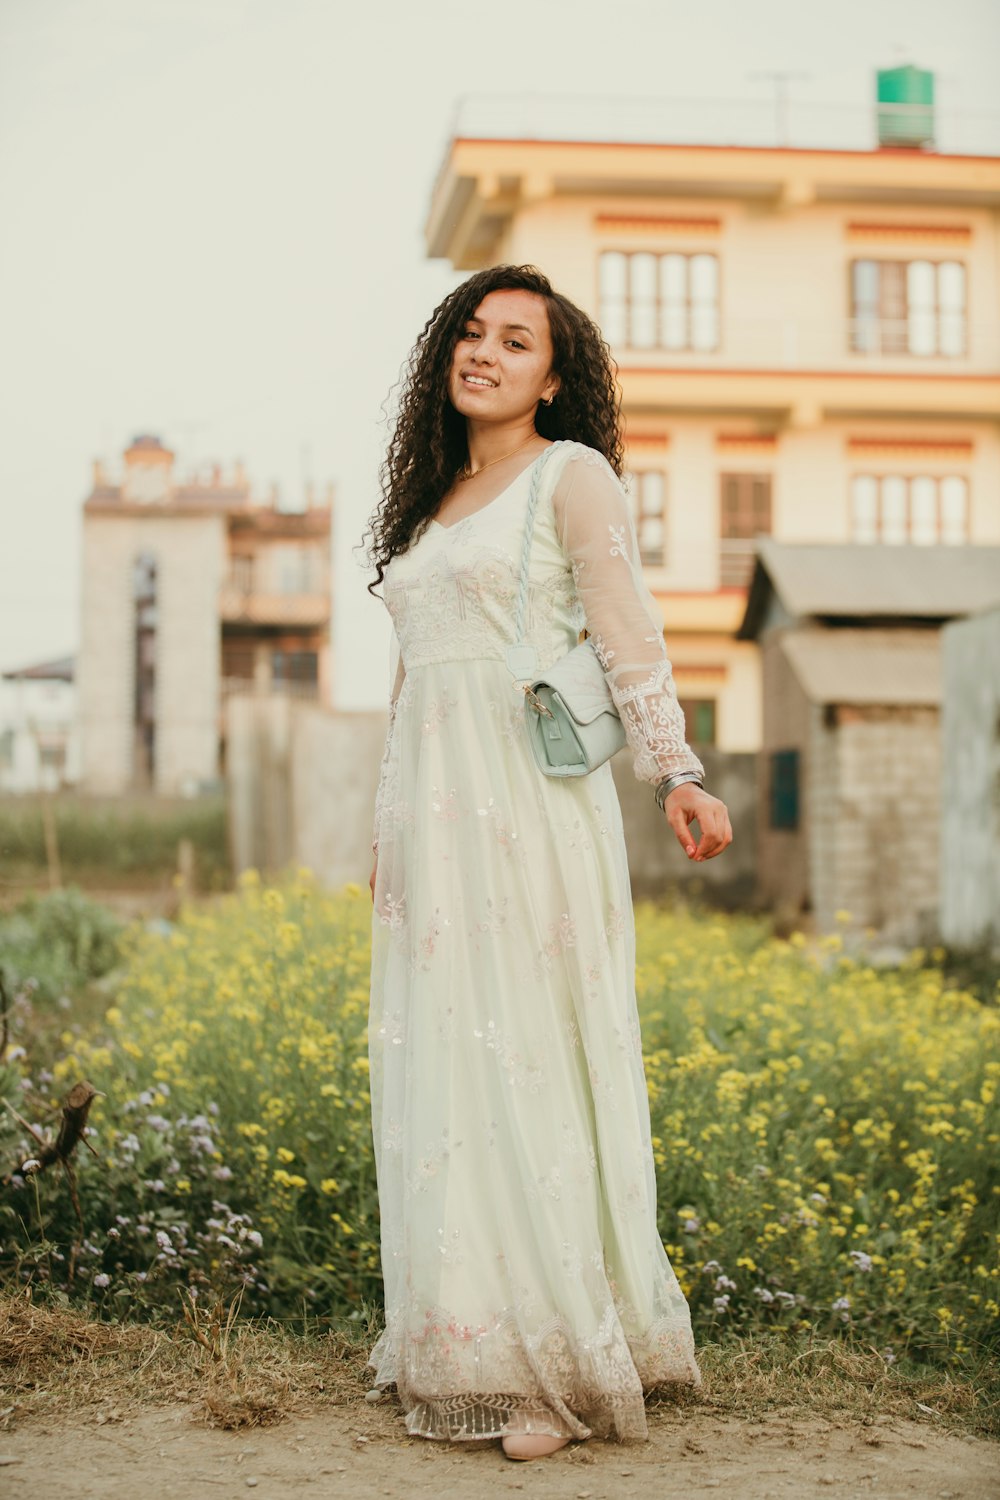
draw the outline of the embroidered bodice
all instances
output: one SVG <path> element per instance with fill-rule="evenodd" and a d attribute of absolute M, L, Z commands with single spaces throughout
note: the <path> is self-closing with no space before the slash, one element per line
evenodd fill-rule
<path fill-rule="evenodd" d="M 576 645 L 582 628 L 587 628 L 623 722 L 637 778 L 653 783 L 679 771 L 704 769 L 685 739 L 685 726 L 664 641 L 662 615 L 643 577 L 631 504 L 624 487 L 604 455 L 584 444 L 565 442 L 547 463 L 541 483 L 530 557 L 525 636 L 536 648 L 542 670 Z M 406 551 L 393 557 L 384 574 L 384 599 L 393 621 L 398 658 L 390 695 L 390 728 L 409 672 L 427 664 L 482 659 L 503 663 L 506 646 L 513 641 L 520 552 L 530 474 L 530 465 L 492 502 L 446 528 L 431 520 Z"/>

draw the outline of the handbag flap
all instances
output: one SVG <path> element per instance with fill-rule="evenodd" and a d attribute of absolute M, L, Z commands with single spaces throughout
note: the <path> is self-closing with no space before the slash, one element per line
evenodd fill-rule
<path fill-rule="evenodd" d="M 550 666 L 542 675 L 532 681 L 531 686 L 536 691 L 541 687 L 547 687 L 557 694 L 574 721 L 583 724 L 590 724 L 603 713 L 618 714 L 607 679 L 588 638 Z"/>

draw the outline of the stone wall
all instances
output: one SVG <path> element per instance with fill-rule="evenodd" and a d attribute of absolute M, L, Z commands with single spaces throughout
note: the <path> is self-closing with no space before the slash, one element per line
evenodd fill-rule
<path fill-rule="evenodd" d="M 885 939 L 907 945 L 933 939 L 937 928 L 941 756 L 939 710 L 931 706 L 841 707 L 829 710 L 816 729 L 817 748 L 834 798 L 832 821 L 812 831 L 811 860 L 815 918 L 822 931 L 836 927 L 838 910 L 849 913 L 853 927 L 874 927 Z"/>
<path fill-rule="evenodd" d="M 274 874 L 289 863 L 304 864 L 331 888 L 352 881 L 367 886 L 373 862 L 370 848 L 376 788 L 387 728 L 386 712 L 345 712 L 269 695 L 240 695 L 226 704 L 227 778 L 234 871 L 253 866 Z M 635 778 L 627 749 L 615 756 L 612 769 L 621 805 L 634 894 L 652 898 L 677 885 L 703 890 L 706 898 L 732 907 L 751 901 L 755 873 L 756 821 L 756 756 L 703 752 L 708 788 L 728 804 L 734 827 L 734 844 L 718 859 L 695 865 L 688 860 L 653 800 L 652 786 Z"/>

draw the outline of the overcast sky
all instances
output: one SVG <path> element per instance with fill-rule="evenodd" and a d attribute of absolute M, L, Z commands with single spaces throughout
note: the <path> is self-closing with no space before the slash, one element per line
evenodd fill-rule
<path fill-rule="evenodd" d="M 75 651 L 78 645 L 80 509 L 99 455 L 118 473 L 121 452 L 136 432 L 155 432 L 178 453 L 179 469 L 243 459 L 260 499 L 275 480 L 290 503 L 299 503 L 304 476 L 336 484 L 336 697 L 342 708 L 381 706 L 386 696 L 388 616 L 368 594 L 360 539 L 377 498 L 377 469 L 386 437 L 381 407 L 418 332 L 440 297 L 460 279 L 445 262 L 426 260 L 421 231 L 458 98 L 487 91 L 581 93 L 765 101 L 772 94 L 760 70 L 794 70 L 793 99 L 865 107 L 871 101 L 873 69 L 910 59 L 935 72 L 942 108 L 995 109 L 1000 7 L 994 0 L 844 0 L 825 11 L 797 0 L 613 0 L 432 0 L 344 5 L 338 0 L 0 0 L 0 669 Z"/>

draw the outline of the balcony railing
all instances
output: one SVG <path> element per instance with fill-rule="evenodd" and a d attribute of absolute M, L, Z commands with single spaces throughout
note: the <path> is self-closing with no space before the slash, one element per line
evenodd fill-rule
<path fill-rule="evenodd" d="M 742 588 L 748 586 L 753 571 L 756 545 L 755 539 L 730 539 L 720 540 L 720 587 L 725 588 Z"/>
<path fill-rule="evenodd" d="M 319 685 L 317 681 L 283 680 L 273 680 L 269 682 L 259 682 L 251 678 L 239 677 L 222 677 L 220 685 L 220 696 L 224 699 L 234 696 L 262 696 L 277 695 L 307 700 L 319 698 Z"/>
<path fill-rule="evenodd" d="M 918 135 L 929 117 L 927 105 L 887 104 L 848 104 L 766 99 L 672 99 L 657 97 L 485 93 L 462 97 L 456 108 L 449 137 L 453 138 L 662 144 L 870 151 L 879 148 L 879 119 L 894 126 L 911 112 Z M 922 148 L 925 154 L 1000 156 L 1000 112 L 950 107 L 947 103 L 932 106 L 934 145 Z"/>
<path fill-rule="evenodd" d="M 721 320 L 716 348 L 668 347 L 655 342 L 640 346 L 611 341 L 619 365 L 672 368 L 679 365 L 726 369 L 848 370 L 868 367 L 871 359 L 885 360 L 893 372 L 926 371 L 928 367 L 945 374 L 955 369 L 1000 373 L 1000 323 L 970 317 L 963 323 L 947 319 L 929 320 L 924 316 L 900 319 L 856 318 L 788 318 L 725 314 Z"/>

